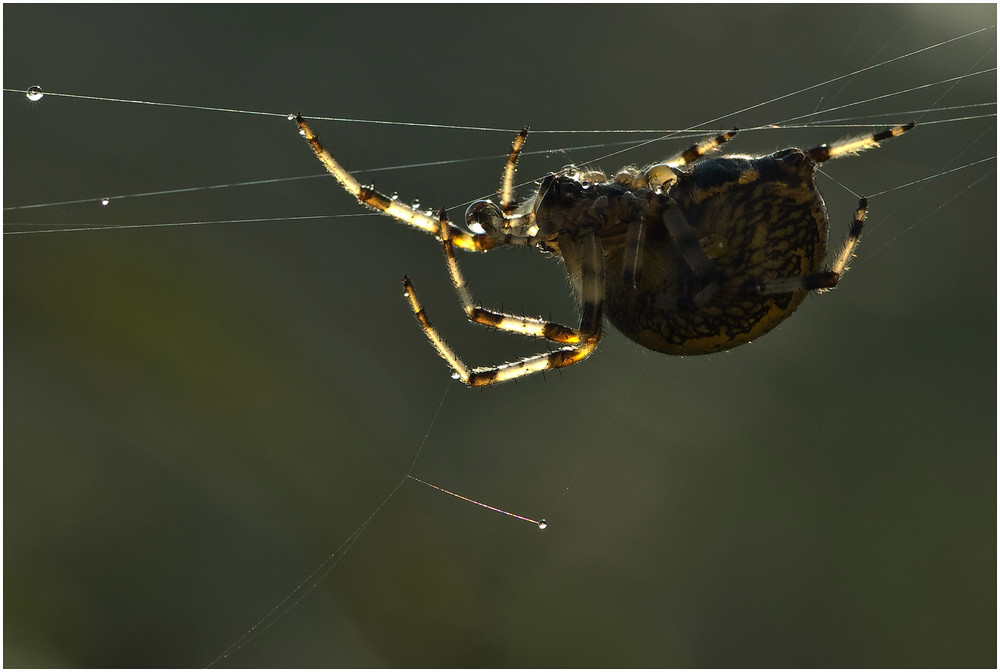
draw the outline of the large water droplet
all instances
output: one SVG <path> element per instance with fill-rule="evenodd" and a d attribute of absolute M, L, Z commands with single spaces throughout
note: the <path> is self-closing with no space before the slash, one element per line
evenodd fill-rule
<path fill-rule="evenodd" d="M 542 530 L 546 529 L 548 525 L 546 519 L 541 519 L 543 520 L 538 521 L 537 525 L 540 530 Z"/>
<path fill-rule="evenodd" d="M 32 86 L 27 89 L 26 95 L 29 101 L 36 102 L 41 100 L 44 94 L 42 90 L 39 86 Z"/>
<path fill-rule="evenodd" d="M 101 206 L 105 206 L 109 205 L 110 201 L 110 197 L 103 197 L 100 202 Z"/>
<path fill-rule="evenodd" d="M 451 379 L 457 380 L 461 379 L 461 376 L 459 372 L 455 371 L 453 371 L 451 375 Z"/>

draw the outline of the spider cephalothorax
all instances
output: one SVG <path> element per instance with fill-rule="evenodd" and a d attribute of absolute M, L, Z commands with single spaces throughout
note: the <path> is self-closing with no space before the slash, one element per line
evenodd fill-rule
<path fill-rule="evenodd" d="M 568 167 L 543 179 L 535 195 L 521 202 L 514 201 L 513 179 L 517 158 L 527 135 L 527 128 L 514 139 L 504 170 L 499 205 L 487 200 L 471 204 L 466 215 L 468 231 L 454 225 L 442 210 L 436 218 L 361 185 L 328 154 L 303 118 L 296 117 L 300 131 L 329 171 L 357 200 L 441 239 L 449 272 L 467 315 L 474 322 L 563 344 L 556 350 L 497 366 L 469 369 L 446 344 L 428 320 L 409 279 L 404 277 L 405 292 L 424 332 L 458 377 L 470 386 L 491 384 L 581 361 L 597 348 L 604 314 L 619 331 L 641 345 L 667 354 L 688 355 L 716 352 L 743 344 L 769 331 L 793 312 L 810 291 L 836 287 L 858 242 L 867 213 L 867 200 L 860 199 L 847 239 L 829 267 L 824 270 L 829 226 L 825 205 L 813 179 L 819 163 L 868 148 L 913 128 L 913 123 L 808 150 L 788 149 L 762 156 L 728 156 L 698 160 L 736 135 L 735 129 L 693 147 L 666 161 L 640 170 L 625 168 L 609 179 L 604 173 Z M 537 318 L 508 314 L 480 307 L 474 302 L 454 255 L 454 247 L 477 251 L 512 245 L 536 247 L 563 258 L 580 310 L 580 324 L 574 328 Z"/>

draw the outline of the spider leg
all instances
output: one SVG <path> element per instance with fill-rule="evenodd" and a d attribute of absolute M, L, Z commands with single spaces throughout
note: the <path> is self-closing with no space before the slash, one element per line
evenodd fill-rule
<path fill-rule="evenodd" d="M 688 266 L 702 285 L 707 288 L 717 284 L 721 275 L 714 262 L 707 256 L 694 232 L 678 206 L 671 199 L 666 199 L 667 206 L 662 215 L 663 223 L 670 234 Z"/>
<path fill-rule="evenodd" d="M 454 375 L 470 387 L 488 385 L 508 381 L 541 371 L 565 367 L 583 360 L 591 354 L 598 344 L 603 311 L 604 287 L 603 250 L 596 236 L 591 233 L 576 241 L 567 236 L 560 236 L 559 244 L 565 255 L 571 276 L 580 278 L 582 302 L 580 326 L 576 329 L 538 319 L 512 315 L 484 309 L 476 306 L 454 258 L 449 239 L 444 241 L 445 253 L 453 283 L 470 320 L 504 330 L 544 338 L 569 345 L 554 351 L 543 353 L 500 365 L 470 369 L 451 349 L 430 322 L 416 294 L 409 278 L 404 278 L 404 290 L 413 311 L 424 332 L 438 353 L 454 371 Z"/>
<path fill-rule="evenodd" d="M 829 145 L 825 144 L 805 151 L 814 162 L 820 163 L 847 155 L 855 154 L 870 148 L 878 147 L 881 141 L 899 136 L 915 127 L 915 121 L 907 124 L 887 128 L 875 133 L 845 139 Z"/>
<path fill-rule="evenodd" d="M 503 173 L 499 193 L 501 210 L 505 217 L 510 217 L 515 211 L 517 204 L 514 199 L 514 186 L 513 182 L 519 155 L 527 137 L 529 129 L 525 127 L 519 133 L 512 142 Z"/>
<path fill-rule="evenodd" d="M 661 221 L 673 240 L 686 264 L 698 280 L 701 288 L 693 298 L 696 305 L 701 305 L 717 292 L 720 286 L 721 274 L 714 262 L 706 255 L 698 239 L 680 209 L 673 200 L 661 195 L 659 199 L 662 210 Z M 647 227 L 641 212 L 637 212 L 628 225 L 626 236 L 623 268 L 625 286 L 631 291 L 637 291 L 641 273 L 642 253 Z"/>
<path fill-rule="evenodd" d="M 637 289 L 641 270 L 641 262 L 645 237 L 645 219 L 640 211 L 636 210 L 627 227 L 625 245 L 623 265 L 625 287 L 633 291 Z"/>
<path fill-rule="evenodd" d="M 537 318 L 510 314 L 481 307 L 475 303 L 455 256 L 452 242 L 447 229 L 444 228 L 443 245 L 446 262 L 451 280 L 462 306 L 470 321 L 505 331 L 513 332 L 566 344 L 581 343 L 585 338 L 581 330 Z M 446 213 L 442 210 L 440 214 L 441 221 L 446 221 Z"/>
<path fill-rule="evenodd" d="M 684 151 L 663 161 L 663 163 L 676 167 L 693 163 L 703 156 L 710 152 L 718 150 L 722 145 L 730 140 L 738 133 L 739 129 L 735 127 L 729 131 L 723 133 L 711 138 L 706 139 L 693 145 Z"/>
<path fill-rule="evenodd" d="M 867 217 L 868 209 L 868 202 L 865 197 L 861 197 L 856 210 L 855 215 L 847 236 L 831 267 L 831 271 L 837 274 L 838 278 L 849 269 L 847 265 L 854 256 L 854 252 L 860 241 L 861 233 Z"/>
<path fill-rule="evenodd" d="M 306 121 L 299 114 L 294 119 L 298 125 L 300 134 L 306 139 L 314 153 L 340 185 L 361 203 L 386 214 L 408 225 L 440 238 L 443 230 L 447 229 L 456 246 L 473 251 L 484 251 L 490 249 L 498 244 L 496 240 L 487 234 L 472 234 L 461 229 L 449 221 L 443 222 L 428 213 L 423 212 L 361 184 L 329 154 Z"/>

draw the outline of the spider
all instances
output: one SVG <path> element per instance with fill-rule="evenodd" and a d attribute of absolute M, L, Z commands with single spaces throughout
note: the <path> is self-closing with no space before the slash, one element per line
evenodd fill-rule
<path fill-rule="evenodd" d="M 829 290 L 838 284 L 859 242 L 868 209 L 865 197 L 860 198 L 847 238 L 825 271 L 829 219 L 814 178 L 819 163 L 865 150 L 914 128 L 912 123 L 806 150 L 791 148 L 760 156 L 730 155 L 701 159 L 731 139 L 738 129 L 708 139 L 667 160 L 641 169 L 625 167 L 609 179 L 603 172 L 569 166 L 542 179 L 535 194 L 519 202 L 514 195 L 514 173 L 529 130 L 525 128 L 514 138 L 503 171 L 498 205 L 488 199 L 474 202 L 465 213 L 468 230 L 457 227 L 444 213 L 422 212 L 361 184 L 335 161 L 300 114 L 293 117 L 315 154 L 342 187 L 362 203 L 436 237 L 442 244 L 448 271 L 464 310 L 471 322 L 547 340 L 564 347 L 508 363 L 471 369 L 454 353 L 431 324 L 408 276 L 403 279 L 405 295 L 424 333 L 458 379 L 470 386 L 489 385 L 571 365 L 588 357 L 600 342 L 604 315 L 623 334 L 646 348 L 673 355 L 707 354 L 733 348 L 765 334 L 790 315 L 811 291 Z M 579 327 L 483 308 L 474 301 L 454 253 L 455 248 L 479 252 L 510 245 L 534 247 L 562 258 L 580 308 Z"/>

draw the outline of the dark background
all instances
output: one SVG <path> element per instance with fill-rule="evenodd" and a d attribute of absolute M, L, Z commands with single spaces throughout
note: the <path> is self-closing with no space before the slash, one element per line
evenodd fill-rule
<path fill-rule="evenodd" d="M 462 389 L 423 339 L 401 296 L 402 274 L 415 278 L 432 318 L 473 366 L 539 351 L 540 345 L 465 325 L 433 239 L 363 211 L 327 177 L 137 198 L 98 198 L 322 173 L 289 121 L 270 117 L 47 97 L 37 103 L 4 94 L 4 207 L 85 199 L 85 204 L 5 211 L 5 231 L 265 218 L 264 222 L 4 236 L 4 666 L 204 666 L 221 654 L 359 527 L 406 473 L 448 388 L 413 475 L 551 525 L 545 533 L 407 480 L 323 582 L 282 620 L 224 662 L 239 666 L 996 667 L 996 210 L 994 161 L 875 198 L 858 261 L 839 289 L 807 301 L 790 321 L 750 346 L 707 357 L 677 359 L 648 352 L 610 331 L 592 360 L 564 372 L 484 391 Z M 4 6 L 4 86 L 259 111 L 507 128 L 564 129 L 649 128 L 750 128 L 995 66 L 995 29 L 739 115 L 732 112 L 995 23 L 995 5 L 779 6 L 246 7 Z M 838 242 L 853 216 L 857 193 L 874 194 L 996 153 L 995 107 L 920 113 L 922 109 L 996 101 L 994 73 L 793 122 L 852 117 L 851 123 L 924 122 L 910 134 L 857 158 L 829 163 L 821 180 Z M 511 134 L 324 122 L 316 129 L 353 170 L 484 156 L 481 161 L 365 175 L 383 190 L 453 208 L 494 191 Z M 572 322 L 576 315 L 560 266 L 536 253 L 502 252 L 461 257 L 479 301 Z M 733 153 L 812 145 L 856 132 L 837 122 L 828 127 L 748 131 L 733 142 Z M 527 155 L 518 174 L 525 181 L 616 148 Z M 611 142 L 637 136 L 537 135 L 529 137 L 529 151 Z M 653 161 L 691 143 L 678 139 L 601 161 L 605 168 Z M 348 216 L 299 222 L 281 218 L 333 214 Z M 993 117 L 938 124 L 929 121 L 985 114 Z"/>

